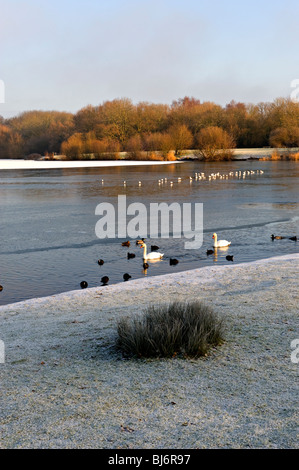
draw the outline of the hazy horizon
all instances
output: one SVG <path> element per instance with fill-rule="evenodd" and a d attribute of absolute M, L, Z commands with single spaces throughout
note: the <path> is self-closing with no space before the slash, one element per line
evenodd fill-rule
<path fill-rule="evenodd" d="M 135 103 L 142 101 L 169 104 L 174 100 L 188 96 L 193 96 L 202 101 L 212 101 L 223 106 L 233 100 L 247 103 L 270 102 L 279 97 L 288 97 L 292 91 L 291 82 L 299 77 L 297 62 L 298 39 L 296 23 L 299 11 L 299 5 L 295 0 L 245 1 L 240 4 L 235 0 L 209 2 L 192 0 L 165 0 L 162 4 L 155 0 L 136 1 L 54 0 L 50 2 L 31 0 L 0 0 L 1 11 L 0 26 L 0 51 L 1 55 L 0 78 L 5 83 L 5 103 L 0 103 L 0 115 L 7 118 L 32 110 L 54 110 L 74 113 L 89 104 L 96 106 L 104 101 L 127 97 Z"/>

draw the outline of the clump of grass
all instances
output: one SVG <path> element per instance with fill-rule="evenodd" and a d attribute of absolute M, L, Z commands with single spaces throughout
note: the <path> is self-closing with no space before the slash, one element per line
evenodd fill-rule
<path fill-rule="evenodd" d="M 142 315 L 135 316 L 131 318 L 123 318 L 119 320 L 117 328 L 118 335 L 117 342 L 117 348 L 126 356 L 132 357 L 155 358 L 168 358 L 177 356 L 196 358 L 207 355 L 210 348 L 219 345 L 223 342 L 223 323 L 211 308 L 198 301 L 192 302 L 175 302 L 165 305 L 149 306 Z"/>

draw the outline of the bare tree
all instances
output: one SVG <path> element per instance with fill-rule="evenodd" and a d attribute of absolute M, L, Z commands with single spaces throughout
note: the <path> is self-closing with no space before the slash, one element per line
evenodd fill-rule
<path fill-rule="evenodd" d="M 213 126 L 201 129 L 197 136 L 197 148 L 200 156 L 206 160 L 230 160 L 233 154 L 233 150 L 235 147 L 235 143 L 233 138 L 225 131 L 222 128 Z"/>

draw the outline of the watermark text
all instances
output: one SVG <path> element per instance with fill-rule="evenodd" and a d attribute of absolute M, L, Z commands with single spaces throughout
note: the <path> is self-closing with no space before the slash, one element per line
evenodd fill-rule
<path fill-rule="evenodd" d="M 293 350 L 291 354 L 291 362 L 294 364 L 298 364 L 299 362 L 299 337 L 298 339 L 294 339 L 291 343 L 291 349 Z"/>
<path fill-rule="evenodd" d="M 96 224 L 95 229 L 96 236 L 101 239 L 110 238 L 140 238 L 149 236 L 151 238 L 185 238 L 191 241 L 186 241 L 184 245 L 185 249 L 197 249 L 201 247 L 203 242 L 203 203 L 184 203 L 172 202 L 170 205 L 164 202 L 160 203 L 149 203 L 149 210 L 144 203 L 134 202 L 127 206 L 126 195 L 118 195 L 117 208 L 111 203 L 105 202 L 98 204 L 95 211 L 96 215 L 101 216 Z M 130 220 L 127 216 L 131 216 Z"/>
<path fill-rule="evenodd" d="M 293 88 L 295 89 L 291 92 L 290 97 L 293 102 L 299 102 L 299 79 L 293 79 L 291 83 L 291 88 Z"/>

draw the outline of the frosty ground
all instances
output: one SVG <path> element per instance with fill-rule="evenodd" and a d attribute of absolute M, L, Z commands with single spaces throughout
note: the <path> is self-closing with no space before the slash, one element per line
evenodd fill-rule
<path fill-rule="evenodd" d="M 244 264 L 203 268 L 185 272 L 130 281 L 126 283 L 71 292 L 0 307 L 0 338 L 5 344 L 6 362 L 0 365 L 0 408 L 1 448 L 88 448 L 117 449 L 266 448 L 298 448 L 298 365 L 291 362 L 291 342 L 299 337 L 298 318 L 298 277 L 299 255 L 295 254 Z M 186 301 L 198 299 L 210 305 L 225 321 L 225 344 L 211 351 L 208 357 L 197 360 L 174 359 L 160 360 L 125 360 L 114 348 L 118 318 L 141 312 L 150 304 L 169 302 L 176 299 Z"/>

